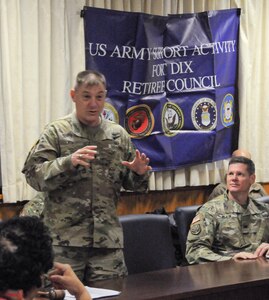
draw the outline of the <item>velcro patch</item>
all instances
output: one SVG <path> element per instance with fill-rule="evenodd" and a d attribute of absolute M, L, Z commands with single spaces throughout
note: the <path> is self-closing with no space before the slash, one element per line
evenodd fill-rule
<path fill-rule="evenodd" d="M 195 224 L 191 225 L 191 226 L 190 230 L 193 235 L 197 235 L 201 232 L 201 228 L 200 224 Z"/>

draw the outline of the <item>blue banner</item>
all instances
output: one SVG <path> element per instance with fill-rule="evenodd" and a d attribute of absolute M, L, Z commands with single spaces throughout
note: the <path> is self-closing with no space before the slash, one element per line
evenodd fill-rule
<path fill-rule="evenodd" d="M 184 166 L 209 162 L 228 158 L 237 146 L 239 118 L 238 114 L 237 83 L 238 44 L 240 9 L 234 9 L 164 16 L 160 16 L 87 7 L 83 8 L 85 36 L 86 69 L 94 69 L 103 73 L 106 77 L 108 85 L 108 94 L 103 116 L 121 124 L 128 132 L 137 148 L 146 153 L 149 157 L 154 171 L 172 170 Z"/>

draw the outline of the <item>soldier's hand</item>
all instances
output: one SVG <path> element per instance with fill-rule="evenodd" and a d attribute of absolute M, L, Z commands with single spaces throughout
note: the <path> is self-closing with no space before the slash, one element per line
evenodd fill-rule
<path fill-rule="evenodd" d="M 56 262 L 54 264 L 54 268 L 48 275 L 54 287 L 62 289 L 67 289 L 70 293 L 76 297 L 76 299 L 85 300 L 91 300 L 91 296 L 90 295 L 83 284 L 76 275 L 69 264 L 64 264 Z"/>
<path fill-rule="evenodd" d="M 95 156 L 97 152 L 97 150 L 96 152 L 97 146 L 91 145 L 93 146 L 86 146 L 80 149 L 73 153 L 71 157 L 71 161 L 73 166 L 76 167 L 79 165 L 81 165 L 87 168 L 88 167 L 90 167 L 90 162 L 95 159 Z"/>
<path fill-rule="evenodd" d="M 148 171 L 152 169 L 150 165 L 149 167 L 149 158 L 143 153 L 141 154 L 139 150 L 136 150 L 136 155 L 133 161 L 131 162 L 126 161 L 122 161 L 123 166 L 124 165 L 139 175 L 143 175 Z"/>
<path fill-rule="evenodd" d="M 262 243 L 256 250 L 254 254 L 258 256 L 263 256 L 267 255 L 267 253 L 269 250 L 269 244 L 267 243 Z"/>
<path fill-rule="evenodd" d="M 240 252 L 236 254 L 233 257 L 234 260 L 239 260 L 244 259 L 242 260 L 252 259 L 256 259 L 258 256 L 255 254 L 247 252 Z"/>

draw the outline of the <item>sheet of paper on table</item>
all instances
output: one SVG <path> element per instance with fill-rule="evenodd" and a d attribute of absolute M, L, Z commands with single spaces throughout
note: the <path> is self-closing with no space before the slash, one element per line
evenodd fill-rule
<path fill-rule="evenodd" d="M 92 299 L 96 299 L 104 297 L 110 297 L 119 295 L 120 293 L 119 291 L 107 289 L 98 288 L 94 288 L 86 286 L 86 288 L 90 294 L 92 298 Z M 65 291 L 65 296 L 64 300 L 73 300 L 76 298 L 72 295 L 67 291 Z"/>

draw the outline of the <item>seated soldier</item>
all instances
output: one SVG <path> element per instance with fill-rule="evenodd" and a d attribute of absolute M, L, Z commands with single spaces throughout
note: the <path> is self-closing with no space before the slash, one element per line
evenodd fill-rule
<path fill-rule="evenodd" d="M 249 196 L 249 190 L 251 186 L 255 181 L 255 166 L 251 159 L 244 157 L 232 157 L 230 161 L 227 176 L 227 182 L 228 192 L 223 194 L 201 206 L 191 224 L 187 240 L 186 258 L 190 264 L 207 262 L 228 260 L 232 258 L 237 259 L 255 259 L 266 254 L 269 249 L 269 205 L 253 199 Z"/>

